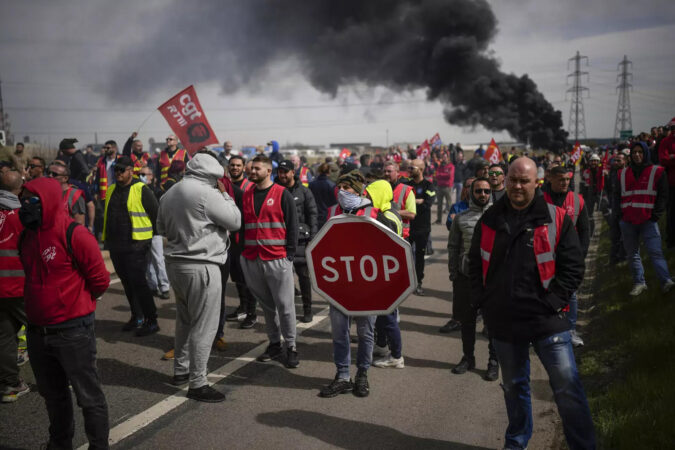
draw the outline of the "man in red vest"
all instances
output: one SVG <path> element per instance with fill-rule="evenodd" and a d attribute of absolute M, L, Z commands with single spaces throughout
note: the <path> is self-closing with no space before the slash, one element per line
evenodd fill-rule
<path fill-rule="evenodd" d="M 169 173 L 169 169 L 174 160 L 182 161 L 186 164 L 190 159 L 190 157 L 186 150 L 178 148 L 178 140 L 174 134 L 170 134 L 166 139 L 167 147 L 161 151 L 158 162 L 158 169 L 157 178 L 162 186 L 168 178 Z"/>
<path fill-rule="evenodd" d="M 588 217 L 583 199 L 581 196 L 569 190 L 572 174 L 567 168 L 558 165 L 553 167 L 548 171 L 549 179 L 549 183 L 545 183 L 542 190 L 544 197 L 548 203 L 559 207 L 565 210 L 568 215 L 572 220 L 578 235 L 584 257 L 585 258 L 588 251 L 590 240 L 590 229 Z M 585 345 L 583 341 L 576 331 L 576 326 L 578 311 L 578 304 L 576 290 L 570 297 L 569 305 L 570 307 L 567 316 L 570 322 L 571 328 L 570 332 L 573 346 L 577 347 Z"/>
<path fill-rule="evenodd" d="M 17 334 L 22 326 L 26 326 L 26 315 L 24 309 L 24 273 L 18 250 L 19 238 L 23 228 L 19 218 L 20 203 L 18 197 L 21 191 L 22 179 L 18 171 L 11 170 L 0 173 L 0 392 L 3 403 L 13 402 L 31 390 L 19 376 L 19 370 L 17 362 Z"/>
<path fill-rule="evenodd" d="M 133 132 L 126 142 L 123 148 L 122 154 L 131 158 L 134 165 L 133 168 L 133 174 L 135 177 L 139 177 L 142 168 L 150 165 L 153 162 L 148 153 L 143 151 L 143 145 L 141 139 L 136 139 L 137 135 L 137 132 Z"/>
<path fill-rule="evenodd" d="M 509 422 L 505 435 L 505 449 L 526 448 L 532 434 L 533 424 L 529 377 L 529 349 L 531 344 L 549 376 L 568 446 L 575 449 L 595 449 L 595 436 L 589 408 L 576 366 L 569 330 L 570 326 L 564 311 L 571 295 L 578 287 L 583 277 L 584 265 L 582 250 L 572 222 L 563 210 L 547 203 L 544 197 L 535 193 L 537 185 L 537 166 L 530 158 L 517 158 L 510 166 L 506 184 L 507 193 L 482 215 L 475 228 L 469 254 L 469 274 L 475 307 L 480 307 L 502 369 L 502 383 Z"/>
<path fill-rule="evenodd" d="M 581 194 L 583 195 L 588 211 L 591 235 L 593 235 L 595 225 L 593 215 L 596 206 L 599 202 L 604 189 L 604 173 L 600 158 L 597 154 L 593 153 L 590 157 L 589 162 L 589 167 L 583 170 L 581 174 L 582 185 L 581 186 Z"/>
<path fill-rule="evenodd" d="M 387 161 L 384 166 L 384 171 L 385 179 L 391 184 L 393 191 L 393 202 L 397 205 L 399 213 L 402 219 L 403 228 L 402 234 L 403 238 L 408 239 L 410 235 L 410 221 L 416 218 L 416 198 L 412 187 L 404 183 L 399 177 L 399 167 L 397 163 L 393 161 Z"/>
<path fill-rule="evenodd" d="M 293 260 L 296 252 L 298 236 L 297 213 L 294 198 L 287 189 L 271 181 L 272 161 L 264 155 L 257 155 L 252 162 L 250 180 L 256 184 L 255 188 L 247 190 L 243 197 L 244 248 L 240 259 L 247 286 L 262 306 L 265 317 L 267 335 L 270 342 L 265 352 L 257 359 L 262 362 L 279 359 L 286 355 L 285 365 L 289 368 L 296 368 L 299 364 L 296 342 L 296 318 L 294 300 Z M 281 339 L 282 334 L 285 340 L 286 352 L 282 350 Z"/>
<path fill-rule="evenodd" d="M 658 153 L 659 163 L 666 169 L 669 187 L 667 215 L 667 230 L 666 241 L 668 248 L 675 247 L 675 125 L 672 125 L 667 136 L 660 140 L 658 144 Z"/>
<path fill-rule="evenodd" d="M 620 226 L 627 257 L 633 278 L 634 286 L 630 293 L 631 297 L 639 295 L 647 289 L 640 253 L 640 237 L 644 243 L 662 287 L 662 292 L 667 293 L 675 284 L 671 278 L 661 247 L 661 238 L 657 222 L 666 210 L 669 185 L 663 166 L 653 166 L 647 157 L 646 145 L 638 141 L 632 147 L 630 153 L 630 165 L 619 171 L 619 178 L 620 188 L 614 195 L 621 205 L 620 218 Z"/>

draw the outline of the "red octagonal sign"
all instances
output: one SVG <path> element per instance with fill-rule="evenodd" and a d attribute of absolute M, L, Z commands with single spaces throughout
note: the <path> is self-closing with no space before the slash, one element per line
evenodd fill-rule
<path fill-rule="evenodd" d="M 336 308 L 348 315 L 356 316 L 389 314 L 414 290 L 416 279 L 413 254 L 409 243 L 385 226 L 373 219 L 359 216 L 347 215 L 340 215 L 329 220 L 321 229 L 307 247 L 306 252 L 307 262 L 313 287 Z"/>

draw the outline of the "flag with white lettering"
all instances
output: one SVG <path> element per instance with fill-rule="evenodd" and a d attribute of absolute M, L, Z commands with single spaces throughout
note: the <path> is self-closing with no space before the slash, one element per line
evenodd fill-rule
<path fill-rule="evenodd" d="M 205 146 L 219 143 L 210 125 L 200 104 L 194 87 L 191 85 L 167 101 L 158 108 L 181 143 L 191 156 L 200 149 Z"/>
<path fill-rule="evenodd" d="M 582 156 L 582 152 L 580 144 L 577 142 L 575 142 L 574 147 L 570 156 L 570 160 L 574 165 L 578 165 L 579 161 L 580 161 Z"/>
<path fill-rule="evenodd" d="M 484 159 L 488 161 L 492 164 L 497 164 L 501 162 L 502 158 L 501 152 L 500 152 L 499 148 L 494 139 L 492 138 L 490 143 L 484 154 Z"/>
<path fill-rule="evenodd" d="M 428 140 L 425 140 L 418 148 L 416 151 L 417 156 L 422 159 L 426 158 L 430 153 L 430 148 Z"/>

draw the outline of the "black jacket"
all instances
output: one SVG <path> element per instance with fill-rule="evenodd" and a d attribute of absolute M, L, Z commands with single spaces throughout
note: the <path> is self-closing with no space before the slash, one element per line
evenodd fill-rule
<path fill-rule="evenodd" d="M 133 184 L 140 183 L 140 180 L 134 179 L 128 186 L 122 187 L 116 185 L 114 190 L 108 201 L 109 202 L 107 214 L 106 233 L 106 246 L 113 252 L 119 252 L 138 251 L 149 245 L 151 239 L 140 241 L 134 241 L 132 238 L 132 232 L 131 221 L 128 210 L 127 203 L 130 188 Z M 158 201 L 151 189 L 148 186 L 144 185 L 141 192 L 142 195 L 141 199 L 143 206 L 149 217 L 152 223 L 153 229 L 153 234 L 156 234 L 156 223 L 159 205 Z"/>
<path fill-rule="evenodd" d="M 318 229 L 317 224 L 318 215 L 316 202 L 311 191 L 300 182 L 298 177 L 295 177 L 295 184 L 290 188 L 286 187 L 293 197 L 297 211 L 298 233 L 298 243 L 295 255 L 294 263 L 305 263 L 305 249 L 306 245 L 315 235 Z"/>
<path fill-rule="evenodd" d="M 584 258 L 586 257 L 590 242 L 590 226 L 588 214 L 586 207 L 584 203 L 584 207 L 579 212 L 579 214 L 575 228 L 580 242 Z M 556 193 L 552 191 L 549 183 L 546 183 L 542 190 L 549 193 L 553 201 L 554 206 L 555 205 L 561 208 L 567 196 L 567 192 L 563 193 Z"/>
<path fill-rule="evenodd" d="M 556 272 L 547 292 L 542 286 L 532 245 L 533 231 L 535 227 L 552 222 L 544 196 L 537 195 L 527 209 L 518 212 L 511 207 L 506 195 L 484 214 L 476 225 L 469 254 L 469 273 L 475 306 L 482 308 L 484 318 L 491 337 L 508 342 L 529 342 L 568 330 L 570 326 L 565 313 L 560 311 L 568 304 L 570 295 L 577 289 L 582 280 L 584 271 L 584 261 L 578 237 L 570 218 L 565 215 L 558 245 L 556 249 Z M 487 274 L 487 284 L 483 286 L 481 249 L 482 222 L 496 231 L 495 241 Z"/>
<path fill-rule="evenodd" d="M 314 197 L 318 212 L 318 227 L 321 228 L 326 221 L 327 212 L 329 208 L 337 203 L 335 188 L 335 184 L 324 174 L 320 174 L 319 176 L 309 183 L 309 188 Z"/>

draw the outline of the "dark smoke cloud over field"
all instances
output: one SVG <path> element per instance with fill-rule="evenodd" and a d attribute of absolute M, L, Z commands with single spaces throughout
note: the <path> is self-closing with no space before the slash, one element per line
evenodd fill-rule
<path fill-rule="evenodd" d="M 445 105 L 445 120 L 456 125 L 481 125 L 493 131 L 506 130 L 514 137 L 537 146 L 557 147 L 565 141 L 561 115 L 545 99 L 531 79 L 500 72 L 498 63 L 487 49 L 496 32 L 496 18 L 485 0 L 429 0 L 407 1 L 379 0 L 275 0 L 215 1 L 182 2 L 152 13 L 147 22 L 155 25 L 142 31 L 142 38 L 122 50 L 113 63 L 111 77 L 106 84 L 110 96 L 120 100 L 132 100 L 171 84 L 218 80 L 227 93 L 256 85 L 271 77 L 282 76 L 277 69 L 290 61 L 320 91 L 336 96 L 340 87 L 355 84 L 386 87 L 396 92 L 425 88 L 429 99 L 437 99 Z M 142 70 L 131 69 L 124 61 L 142 61 Z"/>

